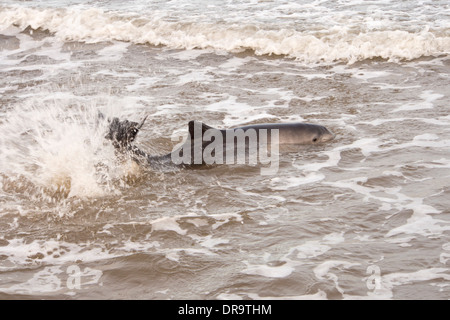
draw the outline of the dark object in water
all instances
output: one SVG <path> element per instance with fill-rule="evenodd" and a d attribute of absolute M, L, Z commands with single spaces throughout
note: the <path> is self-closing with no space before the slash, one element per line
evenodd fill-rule
<path fill-rule="evenodd" d="M 106 136 L 119 151 L 129 153 L 137 163 L 147 162 L 150 166 L 167 165 L 190 166 L 217 163 L 225 163 L 224 159 L 234 159 L 236 149 L 242 146 L 247 152 L 249 146 L 254 146 L 257 150 L 261 145 L 261 139 L 266 145 L 275 144 L 304 144 L 308 145 L 322 143 L 334 139 L 335 135 L 325 127 L 320 125 L 304 123 L 275 123 L 250 125 L 229 129 L 216 129 L 200 122 L 194 121 L 189 121 L 189 136 L 179 147 L 170 153 L 160 156 L 152 156 L 130 144 L 135 140 L 139 130 L 143 125 L 147 117 L 140 123 L 125 120 L 121 121 L 117 118 L 112 119 L 109 128 L 109 132 Z M 204 152 L 205 150 L 214 152 Z"/>
<path fill-rule="evenodd" d="M 135 139 L 140 129 L 143 125 L 147 117 L 147 116 L 139 123 L 127 120 L 120 121 L 116 116 L 110 123 L 109 127 L 109 131 L 105 138 L 111 140 L 114 147 L 120 150 L 124 150 L 128 148 Z"/>

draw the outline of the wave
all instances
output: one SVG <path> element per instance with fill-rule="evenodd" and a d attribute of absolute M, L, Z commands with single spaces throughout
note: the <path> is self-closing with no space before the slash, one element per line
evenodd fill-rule
<path fill-rule="evenodd" d="M 114 40 L 142 44 L 161 45 L 176 49 L 209 49 L 236 52 L 251 50 L 257 55 L 279 55 L 288 56 L 308 63 L 331 62 L 343 62 L 352 63 L 366 59 L 381 58 L 391 61 L 410 60 L 425 56 L 448 54 L 450 50 L 450 30 L 424 28 L 419 32 L 403 30 L 355 30 L 355 27 L 337 26 L 327 30 L 300 31 L 288 28 L 276 29 L 272 26 L 232 23 L 221 21 L 216 23 L 196 21 L 180 21 L 172 18 L 166 20 L 158 16 L 130 14 L 113 11 L 105 11 L 97 8 L 85 9 L 74 8 L 58 9 L 21 8 L 0 8 L 0 28 L 5 29 L 14 26 L 24 30 L 28 28 L 45 30 L 64 41 L 102 42 Z"/>

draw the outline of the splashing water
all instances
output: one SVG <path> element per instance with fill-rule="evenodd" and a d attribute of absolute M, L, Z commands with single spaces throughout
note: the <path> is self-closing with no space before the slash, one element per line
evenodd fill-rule
<path fill-rule="evenodd" d="M 22 107 L 7 111 L 5 117 L 0 126 L 0 147 L 2 151 L 0 158 L 0 175 L 4 189 L 18 189 L 33 197 L 51 201 L 63 198 L 78 197 L 98 197 L 118 191 L 116 182 L 124 176 L 136 170 L 131 161 L 125 162 L 119 162 L 114 152 L 114 148 L 104 139 L 108 124 L 107 118 L 98 117 L 99 109 L 94 105 L 83 105 L 78 103 L 67 106 L 62 105 L 56 101 L 44 104 L 34 101 Z"/>

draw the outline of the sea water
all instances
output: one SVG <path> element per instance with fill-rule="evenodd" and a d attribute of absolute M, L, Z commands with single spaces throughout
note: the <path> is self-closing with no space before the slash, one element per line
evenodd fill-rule
<path fill-rule="evenodd" d="M 0 5 L 0 298 L 235 299 L 446 299 L 450 298 L 450 8 L 448 1 L 209 1 L 19 1 L 5 0 Z M 187 123 L 193 119 L 221 129 L 255 123 L 300 121 L 324 125 L 337 135 L 332 142 L 280 151 L 279 169 L 271 175 L 260 175 L 261 167 L 239 164 L 214 166 L 197 170 L 145 168 L 119 155 L 105 138 L 109 117 L 139 121 L 148 116 L 135 144 L 152 155 L 170 153 L 175 143 L 170 137 L 187 134 Z"/>

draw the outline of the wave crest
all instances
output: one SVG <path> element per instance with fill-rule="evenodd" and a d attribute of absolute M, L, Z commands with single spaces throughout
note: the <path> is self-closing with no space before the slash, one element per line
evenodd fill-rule
<path fill-rule="evenodd" d="M 433 31 L 426 28 L 419 32 L 411 32 L 403 30 L 382 30 L 370 31 L 336 26 L 328 30 L 299 31 L 292 29 L 271 30 L 259 25 L 229 23 L 225 22 L 209 23 L 194 21 L 167 21 L 158 16 L 129 14 L 112 11 L 106 12 L 98 8 L 84 9 L 44 9 L 22 8 L 2 8 L 0 12 L 0 28 L 4 29 L 14 25 L 23 30 L 27 28 L 47 30 L 63 41 L 97 42 L 114 40 L 142 44 L 161 45 L 177 49 L 203 49 L 224 50 L 228 52 L 238 52 L 250 49 L 257 55 L 285 55 L 308 63 L 327 62 L 343 62 L 352 63 L 366 59 L 381 58 L 392 61 L 409 60 L 425 56 L 448 54 L 450 50 L 450 38 L 446 30 Z"/>

